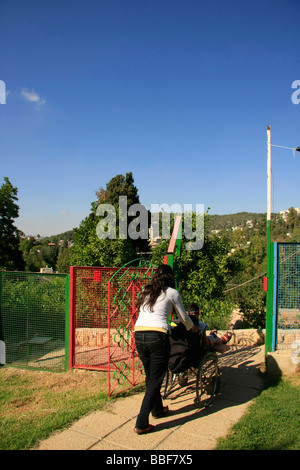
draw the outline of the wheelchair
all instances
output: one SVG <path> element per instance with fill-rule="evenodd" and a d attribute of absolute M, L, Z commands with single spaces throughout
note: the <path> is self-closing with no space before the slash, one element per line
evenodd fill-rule
<path fill-rule="evenodd" d="M 218 357 L 216 351 L 212 348 L 206 348 L 200 343 L 201 356 L 196 367 L 194 365 L 181 372 L 177 373 L 172 372 L 169 368 L 166 374 L 162 386 L 162 396 L 164 399 L 171 395 L 177 386 L 180 388 L 187 387 L 195 389 L 196 397 L 194 403 L 200 407 L 207 407 L 211 404 L 213 399 L 219 392 L 221 381 L 221 376 L 218 361 Z M 203 339 L 200 335 L 199 341 L 203 344 Z"/>

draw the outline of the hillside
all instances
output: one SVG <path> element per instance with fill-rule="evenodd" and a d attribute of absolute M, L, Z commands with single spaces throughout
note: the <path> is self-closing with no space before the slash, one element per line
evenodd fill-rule
<path fill-rule="evenodd" d="M 224 230 L 228 229 L 229 230 L 236 227 L 250 227 L 250 228 L 254 227 L 259 223 L 266 221 L 266 213 L 239 212 L 240 213 L 217 215 L 218 214 L 209 215 L 210 225 L 210 230 Z"/>
<path fill-rule="evenodd" d="M 262 237 L 266 237 L 266 213 L 238 212 L 240 213 L 219 215 L 214 214 L 209 216 L 209 229 L 211 233 L 217 233 L 222 236 L 226 233 L 234 232 L 239 229 L 243 230 L 247 238 L 250 239 L 255 232 L 259 233 Z M 292 207 L 291 206 L 284 216 L 278 213 L 272 213 L 271 234 L 272 241 L 281 242 L 287 242 L 291 241 L 296 242 L 300 242 L 300 217 L 299 210 Z"/>

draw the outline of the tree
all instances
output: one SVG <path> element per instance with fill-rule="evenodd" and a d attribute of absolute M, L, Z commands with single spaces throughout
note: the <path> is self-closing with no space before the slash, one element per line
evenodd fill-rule
<path fill-rule="evenodd" d="M 199 250 L 188 250 L 184 249 L 187 241 L 184 231 L 184 215 L 182 225 L 183 231 L 180 257 L 175 258 L 175 265 L 178 269 L 180 282 L 179 286 L 182 296 L 186 303 L 194 301 L 200 303 L 205 299 L 219 298 L 223 296 L 223 291 L 229 276 L 235 268 L 229 255 L 229 247 L 227 242 L 223 239 L 216 236 L 209 236 L 209 216 L 204 213 L 204 240 L 203 247 Z M 154 251 L 153 256 L 154 265 L 163 262 L 163 256 L 167 251 L 169 241 L 162 242 Z M 195 232 L 195 214 L 193 214 L 193 229 Z"/>
<path fill-rule="evenodd" d="M 127 205 L 128 207 L 139 202 L 138 190 L 134 183 L 132 172 L 128 172 L 125 177 L 121 174 L 117 175 L 110 180 L 107 184 L 105 190 L 102 186 L 96 194 L 98 198 L 98 204 L 105 203 L 111 204 L 115 207 L 117 207 L 119 203 L 119 196 L 127 196 Z"/>
<path fill-rule="evenodd" d="M 25 269 L 26 271 L 35 272 L 39 272 L 41 267 L 46 267 L 47 263 L 43 260 L 43 257 L 40 245 L 34 245 L 30 250 L 28 253 L 23 253 L 23 257 L 25 262 Z"/>
<path fill-rule="evenodd" d="M 212 327 L 217 328 L 226 327 L 223 321 L 223 315 L 227 322 L 228 312 L 228 308 L 225 312 L 224 304 L 221 308 L 223 300 L 223 292 L 229 277 L 236 268 L 235 263 L 233 263 L 229 254 L 229 245 L 224 239 L 216 236 L 210 236 L 209 231 L 209 218 L 208 214 L 204 214 L 204 243 L 202 249 L 198 250 L 186 250 L 185 245 L 187 241 L 184 231 L 184 216 L 183 219 L 183 234 L 181 244 L 181 252 L 179 257 L 175 255 L 174 260 L 174 266 L 179 272 L 179 288 L 185 307 L 191 302 L 196 302 L 203 312 L 202 319 Z M 169 241 L 165 239 L 154 251 L 152 260 L 155 265 L 162 263 L 164 254 L 167 252 Z M 195 223 L 196 217 L 193 213 L 193 230 L 195 231 Z M 208 316 L 212 317 L 211 321 Z"/>
<path fill-rule="evenodd" d="M 71 247 L 70 260 L 71 265 L 92 266 L 121 266 L 132 259 L 136 257 L 133 247 L 130 240 L 123 240 L 117 239 L 113 240 L 109 239 L 101 240 L 97 237 L 96 229 L 99 219 L 96 215 L 94 206 L 92 204 L 92 210 L 89 216 L 82 221 L 78 229 L 75 229 L 75 236 L 74 245 Z"/>
<path fill-rule="evenodd" d="M 34 237 L 24 237 L 20 243 L 20 248 L 23 254 L 23 257 L 29 254 L 31 249 L 36 245 L 36 241 L 35 241 Z"/>
<path fill-rule="evenodd" d="M 68 273 L 70 270 L 70 249 L 67 247 L 62 247 L 60 251 L 59 252 L 57 259 L 56 268 L 59 273 Z"/>
<path fill-rule="evenodd" d="M 104 204 L 110 204 L 114 206 L 118 218 L 120 217 L 119 208 L 119 196 L 126 196 L 127 200 L 127 214 L 129 208 L 135 204 L 140 204 L 137 186 L 134 185 L 134 180 L 132 172 L 128 172 L 125 177 L 120 174 L 112 178 L 107 184 L 105 190 L 102 186 L 96 194 L 98 199 L 97 201 L 97 205 Z M 141 238 L 131 241 L 136 253 L 148 252 L 149 250 L 148 240 Z M 135 217 L 133 216 L 127 216 L 127 228 Z M 147 210 L 148 223 L 147 236 L 149 232 L 149 212 Z"/>
<path fill-rule="evenodd" d="M 127 208 L 134 204 L 139 203 L 138 191 L 134 184 L 132 173 L 126 173 L 126 176 L 118 175 L 111 179 L 107 184 L 105 190 L 102 186 L 98 192 L 96 192 L 97 200 L 91 203 L 91 212 L 81 223 L 79 228 L 75 229 L 75 235 L 74 244 L 71 250 L 70 261 L 71 265 L 92 266 L 121 266 L 130 261 L 138 257 L 140 251 L 148 251 L 148 244 L 147 240 L 131 240 L 130 238 L 122 239 L 118 235 L 119 196 L 127 196 Z M 102 204 L 111 204 L 115 209 L 116 213 L 117 231 L 115 239 L 99 239 L 96 230 L 98 224 L 102 218 L 97 215 L 97 209 Z M 130 217 L 128 217 L 128 223 L 130 223 Z"/>
<path fill-rule="evenodd" d="M 0 189 L 0 267 L 9 270 L 24 270 L 24 263 L 22 254 L 19 248 L 19 244 L 18 229 L 14 226 L 14 221 L 19 215 L 19 206 L 15 203 L 18 201 L 17 194 L 17 188 L 13 186 L 7 177 L 4 177 L 4 182 Z"/>
<path fill-rule="evenodd" d="M 239 270 L 233 274 L 227 287 L 228 291 L 227 296 L 237 305 L 244 315 L 243 323 L 244 327 L 259 328 L 265 328 L 265 322 L 266 293 L 263 289 L 263 277 L 266 272 L 267 267 L 266 246 L 266 235 L 263 236 L 258 230 L 252 230 L 248 241 L 245 245 L 234 243 L 235 250 L 231 256 L 232 261 L 239 265 Z M 232 240 L 236 243 L 236 238 Z"/>
<path fill-rule="evenodd" d="M 294 231 L 300 227 L 300 218 L 295 208 L 291 207 L 290 209 L 289 207 L 286 223 L 287 231 L 291 234 L 289 235 L 293 234 Z"/>

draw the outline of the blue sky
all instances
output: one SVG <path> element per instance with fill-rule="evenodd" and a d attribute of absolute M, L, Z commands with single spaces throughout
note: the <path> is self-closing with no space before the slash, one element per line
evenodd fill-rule
<path fill-rule="evenodd" d="M 7 176 L 18 189 L 20 213 L 15 225 L 27 234 L 53 235 L 74 228 L 88 215 L 97 190 L 116 175 L 132 171 L 142 204 L 151 209 L 151 204 L 202 204 L 212 214 L 236 213 L 241 211 L 266 212 L 266 126 L 271 126 L 273 144 L 291 147 L 300 146 L 300 105 L 292 102 L 292 83 L 300 78 L 299 39 L 300 0 L 50 0 L 0 0 L 0 80 L 5 82 L 7 94 L 6 105 L 0 105 L 0 178 Z M 300 153 L 272 147 L 273 188 L 272 193 L 272 211 L 277 212 L 291 206 L 300 207 Z"/>

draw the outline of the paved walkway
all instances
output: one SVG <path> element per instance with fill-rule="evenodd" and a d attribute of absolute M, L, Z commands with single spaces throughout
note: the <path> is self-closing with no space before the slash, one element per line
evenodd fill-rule
<path fill-rule="evenodd" d="M 226 435 L 230 427 L 239 420 L 246 410 L 252 399 L 260 393 L 262 386 L 262 379 L 259 373 L 259 366 L 264 360 L 264 347 L 253 346 L 236 349 L 233 348 L 225 354 L 219 356 L 219 362 L 222 375 L 220 393 L 213 401 L 211 406 L 206 409 L 200 409 L 194 404 L 195 392 L 191 393 L 187 388 L 175 390 L 164 403 L 169 405 L 170 413 L 164 418 L 157 420 L 150 420 L 150 424 L 156 424 L 153 432 L 143 435 L 137 435 L 133 430 L 143 396 L 139 393 L 133 396 L 118 399 L 104 410 L 94 412 L 77 421 L 67 429 L 56 433 L 46 440 L 40 443 L 37 450 L 105 450 L 109 451 L 126 450 L 214 450 L 218 438 Z"/>

